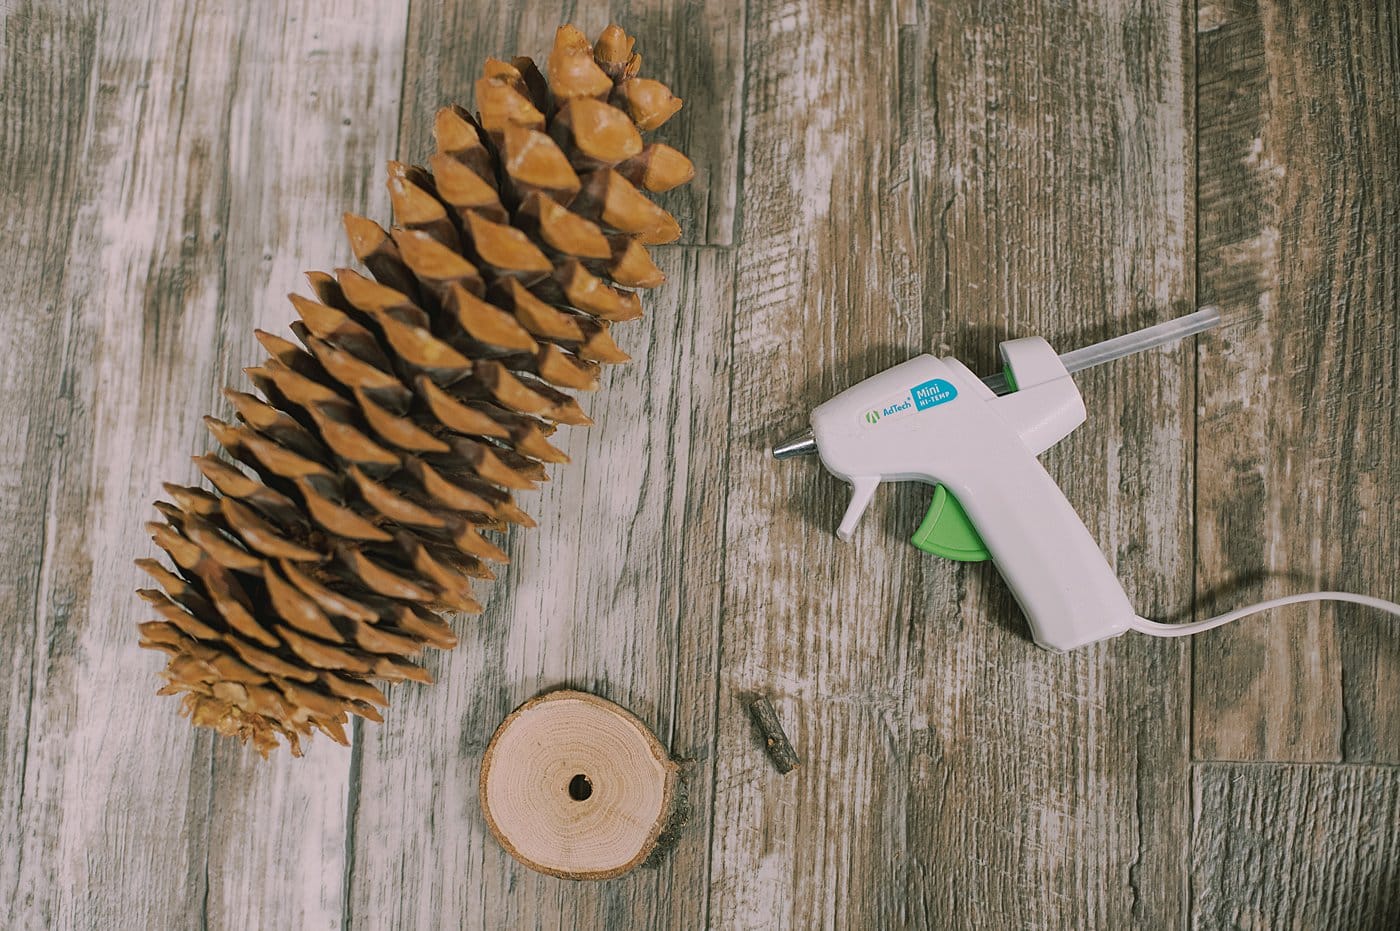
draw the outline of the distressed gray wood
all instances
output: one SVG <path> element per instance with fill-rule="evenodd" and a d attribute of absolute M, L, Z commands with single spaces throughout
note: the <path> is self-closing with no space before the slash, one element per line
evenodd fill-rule
<path fill-rule="evenodd" d="M 937 4 L 911 11 L 906 22 L 884 6 L 809 2 L 749 10 L 747 104 L 733 393 L 731 471 L 745 478 L 730 489 L 711 918 L 721 927 L 1163 927 L 1184 921 L 1182 857 L 1187 844 L 1185 648 L 1131 637 L 1064 657 L 1039 651 L 992 568 L 938 562 L 907 545 L 929 492 L 895 485 L 882 489 L 850 547 L 833 538 L 847 491 L 812 463 L 772 463 L 764 447 L 802 424 L 802 412 L 846 385 L 929 348 L 990 368 L 996 339 L 1040 333 L 1070 346 L 1185 312 L 1192 304 L 1190 33 L 1182 6 Z M 1190 607 L 1191 357 L 1181 348 L 1132 360 L 1082 379 L 1091 421 L 1046 459 L 1146 613 L 1161 614 Z M 747 731 L 740 700 L 747 690 L 773 692 L 805 766 L 779 779 Z"/>
<path fill-rule="evenodd" d="M 339 221 L 343 210 L 387 216 L 389 199 L 383 184 L 383 165 L 396 151 L 407 0 L 315 1 L 272 5 L 255 24 L 236 8 L 227 9 L 228 22 L 246 24 L 227 92 L 233 95 L 228 116 L 228 200 L 238 204 L 225 255 L 225 334 L 230 382 L 246 389 L 247 381 L 236 370 L 265 356 L 251 336 L 254 326 L 284 335 L 294 314 L 285 296 L 290 290 L 311 294 L 302 272 L 354 264 Z M 343 927 L 352 754 L 327 740 L 315 740 L 302 761 L 283 753 L 268 764 L 247 748 L 216 740 L 210 793 L 207 922 L 215 928 L 332 928 Z"/>
<path fill-rule="evenodd" d="M 665 915 L 690 925 L 704 909 L 713 719 L 714 665 L 724 485 L 700 477 L 724 472 L 732 259 L 718 252 L 661 252 L 670 281 L 649 300 L 647 323 L 618 328 L 618 339 L 637 361 L 612 373 L 588 407 L 598 424 L 588 430 L 567 430 L 565 450 L 574 458 L 526 508 L 541 517 L 541 529 L 511 536 L 511 568 L 490 586 L 487 613 L 465 621 L 463 645 L 431 667 L 441 683 L 432 690 L 397 689 L 393 727 L 367 729 L 355 800 L 355 837 L 388 837 L 387 844 L 354 844 L 350 919 L 413 927 L 439 920 L 476 926 L 538 922 L 586 926 L 626 920 L 650 925 Z M 697 760 L 683 774 L 695 822 L 673 855 L 616 883 L 565 897 L 571 883 L 530 873 L 509 859 L 488 835 L 476 802 L 477 766 L 490 733 L 512 708 L 544 688 L 567 684 L 598 692 L 636 712 L 676 755 Z M 593 35 L 613 19 L 637 35 L 647 74 L 668 82 L 687 105 L 657 136 L 686 151 L 698 167 L 695 181 L 662 200 L 686 229 L 682 242 L 730 242 L 736 187 L 742 17 L 738 9 L 640 3 L 633 9 L 415 3 L 410 23 L 401 153 L 411 160 L 430 150 L 432 114 L 447 101 L 470 105 L 484 58 L 529 54 L 543 62 L 559 24 L 570 20 Z M 424 793 L 403 793 L 404 784 L 422 786 Z"/>
<path fill-rule="evenodd" d="M 6 96 L 20 101 L 23 119 L 6 121 L 6 163 L 25 165 L 26 174 L 5 181 L 6 242 L 23 256 L 4 354 L 6 427 L 7 553 L 5 646 L 11 672 L 6 708 L 1 904 L 15 927 L 331 927 L 340 924 L 348 755 L 330 746 L 315 747 L 307 760 L 264 763 L 247 750 L 194 731 L 176 715 L 177 702 L 156 698 L 158 657 L 136 647 L 134 623 L 146 617 L 130 592 L 145 579 L 130 561 L 152 551 L 141 528 L 162 480 L 192 481 L 190 455 L 210 447 L 198 416 L 225 408 L 216 390 L 258 357 L 252 327 L 280 329 L 291 314 L 282 297 L 308 263 L 348 259 L 337 225 L 342 208 L 388 200 L 364 187 L 374 162 L 392 154 L 405 10 L 368 2 L 209 8 L 167 3 L 119 4 L 86 14 L 27 7 L 9 12 Z"/>
<path fill-rule="evenodd" d="M 510 533 L 511 563 L 495 582 L 479 586 L 486 613 L 459 621 L 462 645 L 428 660 L 438 683 L 432 687 L 396 687 L 387 724 L 362 728 L 351 884 L 353 925 L 375 927 L 703 927 L 709 852 L 707 826 L 713 773 L 715 664 L 719 622 L 730 332 L 732 257 L 709 249 L 670 249 L 657 252 L 670 281 L 649 299 L 645 320 L 616 327 L 615 334 L 634 362 L 608 371 L 600 391 L 583 402 L 596 423 L 590 428 L 562 428 L 559 445 L 574 461 L 551 469 L 552 479 L 540 492 L 521 496 L 518 502 L 541 522 L 537 529 Z M 480 757 L 492 732 L 513 708 L 541 691 L 565 685 L 597 693 L 632 710 L 685 765 L 682 776 L 691 813 L 675 844 L 652 865 L 605 883 L 578 883 L 536 874 L 510 859 L 488 832 L 477 802 Z"/>
<path fill-rule="evenodd" d="M 1400 926 L 1400 768 L 1377 766 L 1341 765 L 1201 764 L 1196 767 L 1194 796 L 1195 832 L 1191 869 L 1192 927 L 1198 929 L 1388 929 Z"/>
<path fill-rule="evenodd" d="M 681 223 L 684 243 L 729 245 L 734 241 L 743 81 L 744 4 L 736 2 L 697 3 L 692 0 L 537 0 L 527 3 L 499 3 L 480 0 L 414 0 L 409 32 L 403 133 L 404 155 L 411 158 L 429 151 L 433 112 L 449 102 L 473 108 L 473 88 L 486 57 L 531 56 L 543 69 L 558 25 L 571 22 L 593 39 L 609 22 L 617 22 L 638 38 L 636 50 L 643 57 L 643 75 L 665 82 L 686 104 L 681 114 L 648 137 L 676 146 L 693 160 L 697 176 L 688 184 L 657 198 Z"/>
<path fill-rule="evenodd" d="M 1198 574 L 1202 616 L 1261 597 L 1334 587 L 1400 600 L 1400 535 L 1396 504 L 1400 480 L 1400 252 L 1395 235 L 1400 218 L 1400 81 L 1396 43 L 1400 10 L 1391 3 L 1260 4 L 1237 2 L 1202 6 L 1200 26 L 1200 250 L 1202 295 L 1221 304 L 1227 323 L 1200 351 Z M 1203 759 L 1400 761 L 1400 721 L 1394 698 L 1400 688 L 1400 625 L 1382 614 L 1352 606 L 1322 605 L 1281 610 L 1202 637 L 1195 644 L 1194 718 L 1195 754 Z"/>
<path fill-rule="evenodd" d="M 92 468 L 94 381 L 88 363 L 101 315 L 73 300 L 103 276 L 87 262 L 70 269 L 69 259 L 89 251 L 99 201 L 85 154 L 94 143 L 87 113 L 99 103 L 99 21 L 98 5 L 53 2 L 5 10 L 3 37 L 3 118 L 0 122 L 0 156 L 12 169 L 0 184 L 8 304 L 0 360 L 0 447 L 3 515 L 0 642 L 5 662 L 4 713 L 0 736 L 0 904 L 8 919 L 34 928 L 74 918 L 75 902 L 55 880 L 83 863 L 63 837 L 92 830 L 103 813 L 80 810 L 67 789 L 73 748 L 70 735 L 88 683 L 80 675 L 78 646 L 87 631 L 88 593 L 94 569 L 83 539 L 91 493 L 85 472 Z M 168 804 L 158 811 L 117 812 L 113 829 L 133 831 L 132 813 L 161 845 L 145 847 L 107 868 L 119 882 L 147 870 L 158 873 L 149 907 L 133 913 L 158 923 L 198 906 L 197 876 L 186 866 L 187 849 L 202 846 L 205 791 L 190 782 L 188 752 L 152 761 L 148 774 L 169 783 Z M 108 747 L 108 761 L 135 759 L 137 748 L 114 741 Z M 170 732 L 165 722 L 146 719 L 145 740 Z M 186 730 L 175 738 L 180 745 L 200 744 L 207 756 L 209 740 L 193 741 Z M 127 643 L 113 645 L 127 660 L 136 656 L 126 625 Z M 102 766 L 94 751 L 79 758 L 87 767 Z M 88 703 L 115 698 L 88 691 Z M 100 752 L 101 731 L 88 738 Z"/>

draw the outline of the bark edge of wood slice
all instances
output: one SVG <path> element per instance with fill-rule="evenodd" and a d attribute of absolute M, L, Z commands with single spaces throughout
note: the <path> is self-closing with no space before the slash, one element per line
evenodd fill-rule
<path fill-rule="evenodd" d="M 565 689 L 541 694 L 518 707 L 498 726 L 483 755 L 478 797 L 489 829 L 504 849 L 525 866 L 548 875 L 577 880 L 607 879 L 624 874 L 649 858 L 673 812 L 679 768 L 650 729 L 625 708 L 591 693 Z"/>

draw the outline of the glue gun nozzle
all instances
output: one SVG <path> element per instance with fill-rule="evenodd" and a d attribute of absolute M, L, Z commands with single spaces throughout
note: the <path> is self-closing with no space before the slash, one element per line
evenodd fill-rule
<path fill-rule="evenodd" d="M 817 445 L 812 430 L 807 430 L 800 434 L 790 438 L 774 447 L 772 451 L 773 455 L 776 459 L 781 460 L 817 453 Z"/>

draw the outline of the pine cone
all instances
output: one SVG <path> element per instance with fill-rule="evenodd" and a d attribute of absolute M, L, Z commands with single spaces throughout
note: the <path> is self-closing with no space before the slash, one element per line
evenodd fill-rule
<path fill-rule="evenodd" d="M 558 389 L 594 390 L 600 365 L 628 361 L 611 336 L 609 324 L 641 316 L 639 289 L 664 281 L 646 248 L 680 236 L 676 220 L 641 191 L 661 192 L 691 179 L 694 168 L 681 152 L 641 139 L 682 105 L 664 85 L 639 77 L 633 39 L 614 24 L 592 45 L 571 25 L 559 29 L 543 75 L 529 58 L 487 62 L 476 88 L 478 116 L 450 106 L 435 116 L 436 151 L 426 168 L 390 162 L 388 185 L 397 225 L 389 232 L 364 217 L 344 217 L 353 252 L 372 277 L 347 269 L 308 275 L 315 299 L 292 295 L 297 343 L 258 330 L 269 359 L 245 371 L 261 396 L 227 389 L 238 421 L 204 420 L 233 463 L 209 454 L 195 461 L 216 491 L 165 484 L 171 500 L 155 504 L 165 520 L 147 526 L 176 567 L 137 560 L 161 587 L 138 592 L 162 618 L 139 625 L 142 645 L 169 654 L 162 694 L 184 693 L 182 711 L 198 724 L 252 743 L 264 756 L 284 737 L 296 756 L 314 728 L 345 744 L 348 713 L 378 721 L 387 698 L 375 682 L 432 679 L 412 658 L 426 645 L 449 649 L 458 641 L 442 612 L 480 612 L 470 580 L 493 577 L 488 564 L 507 560 L 493 536 L 510 525 L 534 526 L 512 495 L 547 478 L 544 465 L 568 460 L 549 440 L 558 425 L 591 423 L 574 398 Z"/>

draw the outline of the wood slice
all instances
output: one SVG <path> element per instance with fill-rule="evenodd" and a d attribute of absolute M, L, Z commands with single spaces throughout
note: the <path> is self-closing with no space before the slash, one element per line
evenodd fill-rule
<path fill-rule="evenodd" d="M 626 709 L 594 695 L 569 689 L 537 696 L 511 713 L 493 735 L 482 761 L 479 798 L 488 825 L 497 840 L 516 860 L 539 872 L 570 879 L 607 879 L 629 871 L 649 857 L 672 813 L 678 769 L 652 732 Z"/>

